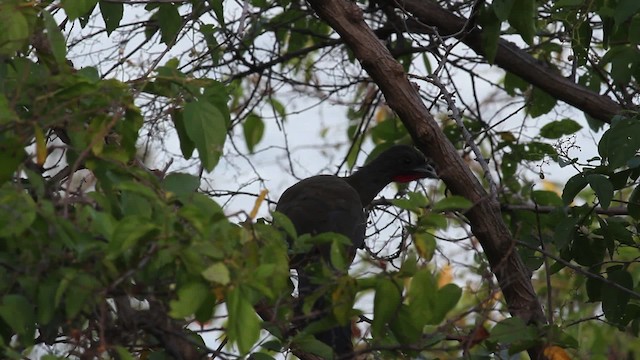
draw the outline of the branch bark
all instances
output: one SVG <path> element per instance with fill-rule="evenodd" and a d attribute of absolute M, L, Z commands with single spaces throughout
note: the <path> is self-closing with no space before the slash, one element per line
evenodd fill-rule
<path fill-rule="evenodd" d="M 354 3 L 348 0 L 307 0 L 320 18 L 329 24 L 342 38 L 383 93 L 390 107 L 397 112 L 419 148 L 435 161 L 439 175 L 453 193 L 470 199 L 474 205 L 466 214 L 471 224 L 471 229 L 481 244 L 502 290 L 511 314 L 521 318 L 527 323 L 539 325 L 547 322 L 532 286 L 529 272 L 515 250 L 515 242 L 502 219 L 498 201 L 489 196 L 440 129 L 438 125 L 423 103 L 415 88 L 409 81 L 401 65 L 396 61 L 363 20 L 362 10 Z M 535 346 L 528 351 L 532 359 L 543 359 L 543 346 Z"/>
<path fill-rule="evenodd" d="M 509 41 L 500 38 L 494 63 L 500 67 L 514 74 L 558 99 L 563 101 L 579 109 L 594 118 L 610 124 L 612 118 L 624 110 L 621 106 L 609 97 L 597 94 L 583 86 L 575 83 L 541 62 Z M 468 30 L 464 30 L 469 21 L 459 17 L 429 0 L 404 0 L 402 1 L 393 1 L 395 6 L 412 14 L 423 24 L 436 27 L 441 36 L 454 36 L 459 39 L 478 54 L 485 56 L 482 44 L 482 31 L 476 26 Z"/>

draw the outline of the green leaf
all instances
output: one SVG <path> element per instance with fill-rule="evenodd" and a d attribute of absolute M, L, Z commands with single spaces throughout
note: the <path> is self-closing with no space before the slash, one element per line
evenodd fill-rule
<path fill-rule="evenodd" d="M 346 158 L 348 167 L 351 169 L 354 167 L 360 150 L 361 148 L 362 141 L 362 137 L 359 137 L 354 140 L 353 145 L 348 153 Z"/>
<path fill-rule="evenodd" d="M 500 164 L 501 170 L 505 179 L 511 179 L 517 170 L 518 164 L 522 157 L 516 155 L 512 153 L 507 152 L 503 157 L 502 163 Z"/>
<path fill-rule="evenodd" d="M 632 169 L 626 169 L 609 175 L 609 179 L 612 184 L 614 188 L 614 190 L 619 190 L 626 187 L 627 180 L 632 173 Z M 630 164 L 631 166 L 631 161 Z"/>
<path fill-rule="evenodd" d="M 512 317 L 504 320 L 495 325 L 491 331 L 490 340 L 501 343 L 505 345 L 511 344 L 522 341 L 532 341 L 537 339 L 538 337 L 536 329 L 532 326 L 526 325 L 523 320 L 517 317 Z"/>
<path fill-rule="evenodd" d="M 81 69 L 77 70 L 76 74 L 85 80 L 87 80 L 94 83 L 99 83 L 97 82 L 101 81 L 100 75 L 98 71 L 95 67 L 90 66 L 86 66 Z"/>
<path fill-rule="evenodd" d="M 196 176 L 189 174 L 176 172 L 168 174 L 162 181 L 162 185 L 165 190 L 174 194 L 178 196 L 188 195 L 195 192 L 200 185 L 200 179 Z"/>
<path fill-rule="evenodd" d="M 640 185 L 636 186 L 630 196 L 629 201 L 627 205 L 627 208 L 630 216 L 639 221 L 640 217 Z"/>
<path fill-rule="evenodd" d="M 95 293 L 100 285 L 95 278 L 87 273 L 77 272 L 71 280 L 69 286 L 70 291 L 66 291 L 64 298 L 65 312 L 67 317 L 71 319 L 75 317 L 84 309 L 90 307 L 96 297 Z"/>
<path fill-rule="evenodd" d="M 16 294 L 3 295 L 0 305 L 0 317 L 10 326 L 13 331 L 19 335 L 20 339 L 26 345 L 32 345 L 35 334 L 35 311 L 33 306 L 27 298 L 22 295 Z"/>
<path fill-rule="evenodd" d="M 551 191 L 542 191 L 538 190 L 532 192 L 531 195 L 532 200 L 539 205 L 563 206 L 563 201 L 555 192 Z"/>
<path fill-rule="evenodd" d="M 634 0 L 619 0 L 615 8 L 614 19 L 616 25 L 622 25 L 627 19 L 640 11 L 640 1 Z"/>
<path fill-rule="evenodd" d="M 580 232 L 576 232 L 573 239 L 573 242 L 570 249 L 574 259 L 574 261 L 580 265 L 590 267 L 600 263 L 603 260 L 606 253 L 606 245 L 607 245 L 603 239 L 586 235 Z"/>
<path fill-rule="evenodd" d="M 355 296 L 357 292 L 357 285 L 355 279 L 347 275 L 339 277 L 337 286 L 331 295 L 332 306 L 331 310 L 337 322 L 343 326 L 351 323 L 351 314 L 355 300 Z"/>
<path fill-rule="evenodd" d="M 200 193 L 193 193 L 182 196 L 178 196 L 178 199 L 183 205 L 178 211 L 179 216 L 189 221 L 192 226 L 202 233 L 207 229 L 210 229 L 211 224 L 216 221 L 220 221 L 227 220 L 220 206 L 208 196 Z"/>
<path fill-rule="evenodd" d="M 216 16 L 216 19 L 221 26 L 224 27 L 225 25 L 224 10 L 223 6 L 224 4 L 224 0 L 208 0 L 209 5 L 213 10 Z"/>
<path fill-rule="evenodd" d="M 22 190 L 5 184 L 0 190 L 0 237 L 6 237 L 19 235 L 29 228 L 36 218 L 36 205 L 30 196 Z"/>
<path fill-rule="evenodd" d="M 611 48 L 603 57 L 601 61 L 603 65 L 609 62 L 611 63 L 611 76 L 617 85 L 623 85 L 629 82 L 636 73 L 633 71 L 637 68 L 638 58 L 640 51 L 635 46 L 633 47 L 626 45 L 618 45 Z"/>
<path fill-rule="evenodd" d="M 293 341 L 293 344 L 298 348 L 306 352 L 319 356 L 323 359 L 334 359 L 334 353 L 331 347 L 316 339 L 312 336 L 306 334 L 301 336 L 296 336 Z"/>
<path fill-rule="evenodd" d="M 587 277 L 586 283 L 585 284 L 585 288 L 587 293 L 588 301 L 591 302 L 597 302 L 602 301 L 602 291 L 604 283 L 601 279 L 591 277 Z"/>
<path fill-rule="evenodd" d="M 120 256 L 123 253 L 131 249 L 144 237 L 157 229 L 156 225 L 154 223 L 150 223 L 148 219 L 142 216 L 129 216 L 124 218 L 117 224 L 113 234 L 113 240 L 108 244 L 107 259 L 113 260 Z"/>
<path fill-rule="evenodd" d="M 170 310 L 169 315 L 174 318 L 181 319 L 193 315 L 204 302 L 207 296 L 213 296 L 207 286 L 200 282 L 192 282 L 178 288 L 177 294 L 179 299 L 170 301 Z"/>
<path fill-rule="evenodd" d="M 102 0 L 99 3 L 99 5 L 103 20 L 105 24 L 105 29 L 108 36 L 116 29 L 117 29 L 123 16 L 124 8 L 124 3 L 113 2 Z"/>
<path fill-rule="evenodd" d="M 135 360 L 135 359 L 127 349 L 121 346 L 116 346 L 116 351 L 118 355 L 119 359 L 124 360 Z"/>
<path fill-rule="evenodd" d="M 289 218 L 285 215 L 279 212 L 273 212 L 272 214 L 274 226 L 283 230 L 284 230 L 288 237 L 294 241 L 297 237 L 297 233 L 295 227 Z"/>
<path fill-rule="evenodd" d="M 193 140 L 188 136 L 186 128 L 183 114 L 182 110 L 177 110 L 177 109 L 171 112 L 171 118 L 174 124 L 180 143 L 180 147 L 182 154 L 186 159 L 190 159 L 192 155 L 195 148 L 195 144 Z"/>
<path fill-rule="evenodd" d="M 402 301 L 401 287 L 389 278 L 379 278 L 376 284 L 374 302 L 374 316 L 371 328 L 372 334 L 375 339 L 385 336 L 385 325 L 393 319 Z"/>
<path fill-rule="evenodd" d="M 199 153 L 204 169 L 211 172 L 217 164 L 222 153 L 227 134 L 226 122 L 223 115 L 216 106 L 206 101 L 195 101 L 186 104 L 183 111 L 185 128 L 188 136 L 194 143 Z"/>
<path fill-rule="evenodd" d="M 230 125 L 230 113 L 228 103 L 230 97 L 229 95 L 227 86 L 223 83 L 215 80 L 207 79 L 206 83 L 204 87 L 204 91 L 201 99 L 203 99 L 209 102 L 215 106 L 222 114 L 225 121 L 226 126 Z"/>
<path fill-rule="evenodd" d="M 445 229 L 448 225 L 447 216 L 439 213 L 430 212 L 428 213 L 420 214 L 417 225 L 418 225 L 418 228 L 437 229 Z"/>
<path fill-rule="evenodd" d="M 123 192 L 121 196 L 120 206 L 124 217 L 133 216 L 139 216 L 147 219 L 151 219 L 152 213 L 152 208 L 149 201 L 145 198 L 136 193 L 130 192 Z"/>
<path fill-rule="evenodd" d="M 624 325 L 622 322 L 625 316 L 626 308 L 631 296 L 629 293 L 607 284 L 605 284 L 602 293 L 602 307 L 607 319 L 617 324 Z M 620 266 L 612 266 L 607 269 L 607 279 L 627 289 L 632 290 L 634 282 L 631 274 Z"/>
<path fill-rule="evenodd" d="M 61 270 L 62 278 L 59 282 L 56 292 L 55 296 L 53 299 L 55 305 L 58 306 L 62 301 L 63 297 L 69 288 L 73 281 L 77 277 L 78 271 L 75 269 L 65 268 Z"/>
<path fill-rule="evenodd" d="M 587 178 L 582 174 L 576 174 L 568 180 L 563 190 L 562 197 L 565 205 L 569 205 L 574 199 L 581 190 L 585 188 L 588 183 Z"/>
<path fill-rule="evenodd" d="M 392 320 L 390 327 L 394 335 L 401 343 L 410 344 L 417 342 L 421 337 L 423 330 L 423 325 L 418 322 L 412 308 L 404 304 L 401 304 L 395 316 Z"/>
<path fill-rule="evenodd" d="M 575 121 L 571 119 L 566 118 L 558 121 L 554 121 L 543 126 L 540 131 L 540 136 L 550 139 L 558 139 L 566 135 L 570 135 L 582 129 L 582 126 Z"/>
<path fill-rule="evenodd" d="M 5 95 L 0 93 L 0 125 L 18 121 L 19 119 L 17 115 L 11 107 Z"/>
<path fill-rule="evenodd" d="M 202 276 L 207 280 L 213 282 L 218 283 L 222 285 L 227 285 L 230 281 L 230 274 L 229 270 L 225 264 L 221 262 L 218 262 L 213 264 L 206 269 L 202 272 Z"/>
<path fill-rule="evenodd" d="M 347 271 L 350 264 L 347 258 L 347 254 L 344 243 L 344 239 L 336 239 L 331 241 L 330 252 L 330 262 L 333 267 L 338 270 L 343 271 Z M 345 236 L 338 234 L 331 234 L 337 236 Z"/>
<path fill-rule="evenodd" d="M 182 19 L 179 13 L 176 5 L 163 3 L 158 6 L 157 20 L 161 33 L 161 42 L 162 42 L 168 45 L 172 44 L 178 33 L 182 27 Z"/>
<path fill-rule="evenodd" d="M 628 37 L 629 41 L 632 45 L 636 45 L 640 44 L 640 14 L 635 14 L 631 20 L 629 27 L 629 32 Z"/>
<path fill-rule="evenodd" d="M 418 212 L 423 208 L 427 206 L 428 201 L 425 195 L 421 193 L 415 192 L 409 192 L 406 198 L 392 199 L 390 201 L 393 205 L 403 209 Z"/>
<path fill-rule="evenodd" d="M 62 0 L 62 6 L 70 20 L 74 20 L 86 15 L 92 11 L 96 4 L 97 4 L 98 0 Z"/>
<path fill-rule="evenodd" d="M 500 30 L 502 22 L 495 14 L 493 7 L 489 6 L 490 7 L 483 7 L 480 14 L 479 20 L 482 27 L 481 37 L 482 43 L 482 49 L 488 62 L 493 65 L 497 51 L 500 38 Z"/>
<path fill-rule="evenodd" d="M 436 212 L 441 212 L 453 210 L 456 211 L 464 211 L 468 209 L 473 205 L 472 202 L 461 196 L 453 195 L 445 198 L 439 201 L 432 206 L 432 210 Z"/>
<path fill-rule="evenodd" d="M 451 283 L 444 286 L 438 290 L 436 298 L 435 305 L 433 309 L 432 316 L 429 321 L 430 324 L 436 325 L 442 322 L 445 318 L 446 314 L 450 311 L 455 308 L 460 299 L 462 295 L 462 289 L 454 284 Z"/>
<path fill-rule="evenodd" d="M 115 185 L 115 189 L 126 192 L 134 193 L 140 195 L 145 198 L 150 200 L 154 200 L 158 198 L 158 196 L 154 190 L 147 185 L 142 183 L 131 180 L 125 180 L 120 182 Z"/>
<path fill-rule="evenodd" d="M 598 145 L 599 154 L 604 158 L 608 159 L 609 166 L 613 169 L 626 165 L 628 161 L 634 157 L 636 153 L 640 148 L 640 121 L 634 118 L 617 118 L 612 121 L 611 128 L 604 133 Z"/>
<path fill-rule="evenodd" d="M 523 92 L 529 88 L 529 83 L 518 76 L 510 72 L 506 72 L 504 80 L 504 86 L 506 91 L 509 95 L 514 96 L 518 95 L 515 90 L 517 89 Z"/>
<path fill-rule="evenodd" d="M 268 103 L 272 106 L 272 108 L 279 116 L 282 121 L 286 121 L 287 117 L 287 112 L 285 106 L 279 101 L 274 97 L 269 97 Z"/>
<path fill-rule="evenodd" d="M 59 356 L 48 354 L 43 356 L 38 360 L 64 360 L 68 358 L 68 356 Z M 125 358 L 123 359 L 127 360 L 129 359 Z"/>
<path fill-rule="evenodd" d="M 613 186 L 607 177 L 603 175 L 599 174 L 591 174 L 587 176 L 587 180 L 589 184 L 594 191 L 600 202 L 601 206 L 606 210 L 609 206 L 613 197 L 614 191 Z"/>
<path fill-rule="evenodd" d="M 616 241 L 622 244 L 633 246 L 637 245 L 636 244 L 633 239 L 633 234 L 627 228 L 628 224 L 620 218 L 616 217 L 610 217 L 607 222 L 601 221 L 601 226 L 603 230 L 604 234 L 606 240 L 610 240 L 612 244 Z M 614 249 L 610 249 L 610 253 L 613 253 Z"/>
<path fill-rule="evenodd" d="M 51 300 L 55 298 L 56 291 L 58 287 L 58 282 L 52 279 L 48 279 L 42 282 L 38 285 L 37 302 L 37 320 L 40 325 L 44 325 L 48 324 L 53 318 L 56 308 L 56 304 Z"/>
<path fill-rule="evenodd" d="M 274 360 L 276 359 L 269 355 L 264 353 L 259 353 L 255 352 L 251 354 L 250 359 L 255 360 Z"/>
<path fill-rule="evenodd" d="M 492 4 L 494 11 L 498 19 L 502 21 L 507 21 L 512 11 L 513 6 L 516 0 L 493 0 Z"/>
<path fill-rule="evenodd" d="M 48 11 L 43 11 L 42 14 L 44 22 L 45 27 L 47 31 L 46 34 L 50 44 L 52 52 L 58 65 L 66 65 L 66 43 L 63 35 L 53 17 Z"/>
<path fill-rule="evenodd" d="M 210 56 L 210 60 L 213 65 L 217 65 L 223 52 L 215 36 L 216 31 L 214 26 L 211 24 L 202 24 L 199 29 L 206 44 Z"/>
<path fill-rule="evenodd" d="M 549 144 L 540 142 L 532 141 L 533 142 L 526 143 L 519 152 L 524 160 L 533 161 L 539 161 L 543 160 L 547 156 L 548 156 L 554 159 L 558 157 L 557 153 L 553 146 Z"/>
<path fill-rule="evenodd" d="M 201 323 L 206 323 L 212 320 L 215 313 L 218 300 L 214 294 L 210 294 L 210 295 L 206 297 L 204 301 L 195 313 L 194 316 L 195 320 Z"/>
<path fill-rule="evenodd" d="M 436 305 L 437 287 L 436 281 L 434 276 L 426 267 L 417 271 L 411 281 L 408 293 L 409 305 L 411 310 L 414 323 L 421 328 L 433 319 L 433 311 Z"/>
<path fill-rule="evenodd" d="M 409 252 L 406 258 L 402 263 L 399 273 L 401 276 L 410 277 L 414 276 L 417 271 L 418 271 L 417 262 L 418 260 L 416 254 Z"/>
<path fill-rule="evenodd" d="M 550 95 L 537 87 L 533 87 L 533 89 L 527 103 L 527 110 L 530 116 L 535 118 L 548 113 L 553 109 L 557 102 L 556 98 Z"/>
<path fill-rule="evenodd" d="M 574 217 L 567 217 L 562 219 L 560 223 L 555 227 L 553 239 L 555 244 L 557 248 L 561 250 L 566 248 L 573 240 L 575 234 L 576 226 L 578 220 Z"/>
<path fill-rule="evenodd" d="M 536 24 L 535 24 L 537 13 L 535 0 L 519 0 L 518 3 L 517 11 L 511 11 L 509 18 L 510 25 L 514 27 L 525 42 L 530 45 L 533 45 L 533 40 L 536 30 Z"/>
<path fill-rule="evenodd" d="M 6 55 L 11 56 L 18 50 L 22 48 L 26 44 L 30 34 L 28 21 L 24 14 L 15 7 L 8 5 L 0 5 L 0 55 Z"/>
<path fill-rule="evenodd" d="M 554 2 L 554 8 L 567 7 L 573 7 L 577 6 L 582 5 L 584 4 L 584 0 L 559 0 Z"/>
<path fill-rule="evenodd" d="M 389 148 L 386 144 L 392 144 L 407 136 L 407 130 L 396 117 L 391 116 L 382 121 L 377 123 L 374 127 L 371 128 L 371 136 L 374 143 L 381 143 L 385 145 L 379 145 L 370 153 L 369 157 L 376 156 L 381 152 Z M 379 147 L 382 151 L 378 151 Z"/>
<path fill-rule="evenodd" d="M 243 126 L 243 130 L 246 143 L 248 149 L 252 154 L 254 151 L 255 145 L 259 143 L 262 139 L 264 132 L 265 126 L 263 121 L 261 117 L 254 113 L 251 113 L 244 122 Z"/>
<path fill-rule="evenodd" d="M 259 338 L 260 330 L 260 321 L 247 297 L 241 287 L 237 287 L 230 290 L 226 297 L 227 308 L 229 315 L 227 333 L 230 341 L 237 343 L 239 349 L 242 354 L 248 353 Z"/>

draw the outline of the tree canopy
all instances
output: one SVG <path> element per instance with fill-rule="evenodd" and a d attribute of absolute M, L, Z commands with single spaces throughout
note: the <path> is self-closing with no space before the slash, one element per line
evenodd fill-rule
<path fill-rule="evenodd" d="M 615 359 L 640 357 L 640 187 L 640 2 L 633 0 L 437 0 L 246 0 L 242 1 L 86 0 L 39 1 L 3 0 L 0 4 L 0 347 L 3 358 L 81 359 L 104 358 L 194 359 L 203 358 L 331 358 L 331 350 L 312 335 L 323 327 L 352 323 L 356 355 L 369 358 L 464 358 Z M 323 269 L 320 291 L 331 295 L 333 312 L 305 327 L 296 326 L 296 307 L 310 311 L 312 299 L 297 299 L 289 263 L 289 256 L 315 242 L 330 242 L 332 267 L 345 269 L 343 242 L 338 236 L 298 236 L 284 215 L 267 213 L 283 189 L 311 170 L 344 174 L 395 143 L 412 143 L 434 161 L 442 182 L 429 181 L 373 201 L 366 244 L 349 274 Z M 341 117 L 321 120 L 317 108 Z M 298 239 L 291 249 L 285 238 Z"/>

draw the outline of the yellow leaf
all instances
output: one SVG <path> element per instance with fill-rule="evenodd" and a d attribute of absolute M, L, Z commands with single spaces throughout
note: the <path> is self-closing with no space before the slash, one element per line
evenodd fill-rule
<path fill-rule="evenodd" d="M 560 189 L 556 183 L 547 180 L 543 180 L 545 181 L 542 181 L 542 186 L 544 190 L 549 191 L 555 192 L 556 194 L 561 195 L 562 193 L 562 189 Z"/>
<path fill-rule="evenodd" d="M 428 261 L 432 259 L 436 248 L 436 241 L 433 235 L 426 233 L 421 232 L 417 232 L 412 235 L 413 242 L 420 257 Z"/>
<path fill-rule="evenodd" d="M 440 272 L 438 279 L 438 288 L 441 288 L 446 285 L 452 282 L 453 278 L 452 269 L 450 265 L 446 264 Z"/>
<path fill-rule="evenodd" d="M 387 107 L 386 106 L 382 106 L 380 107 L 379 107 L 376 113 L 375 118 L 376 123 L 379 123 L 385 120 L 389 116 L 389 112 Z"/>
<path fill-rule="evenodd" d="M 548 360 L 571 360 L 571 359 L 568 354 L 567 354 L 563 348 L 553 345 L 555 346 L 549 346 L 545 348 L 543 353 Z"/>
<path fill-rule="evenodd" d="M 514 142 L 517 140 L 513 133 L 506 131 L 502 132 L 498 132 L 498 134 L 504 142 Z"/>
<path fill-rule="evenodd" d="M 258 211 L 268 192 L 268 190 L 264 189 L 260 191 L 260 193 L 254 204 L 253 208 L 248 216 L 252 219 L 251 220 L 255 219 L 256 216 Z"/>
<path fill-rule="evenodd" d="M 43 166 L 46 160 L 47 155 L 47 151 L 46 142 L 42 128 L 37 124 L 35 124 L 35 128 L 36 152 L 36 162 L 39 166 Z"/>

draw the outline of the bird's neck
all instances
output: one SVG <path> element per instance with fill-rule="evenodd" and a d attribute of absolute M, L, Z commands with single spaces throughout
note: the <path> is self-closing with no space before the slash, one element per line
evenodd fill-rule
<path fill-rule="evenodd" d="M 371 202 L 382 189 L 393 180 L 369 167 L 365 166 L 350 176 L 345 178 L 346 182 L 358 191 L 363 207 L 368 206 Z"/>

